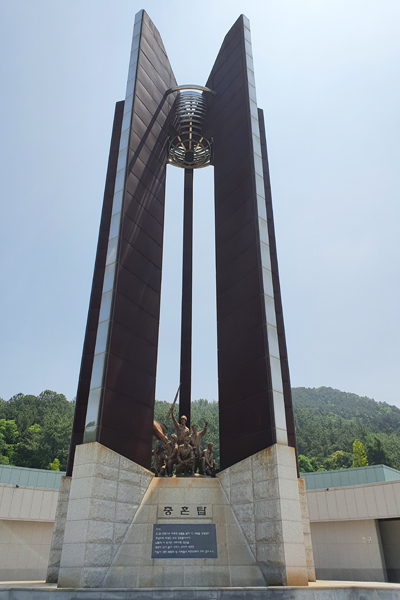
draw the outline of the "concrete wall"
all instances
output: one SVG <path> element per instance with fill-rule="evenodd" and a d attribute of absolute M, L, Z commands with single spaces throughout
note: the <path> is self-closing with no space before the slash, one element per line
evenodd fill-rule
<path fill-rule="evenodd" d="M 14 465 L 0 465 L 0 484 L 7 484 L 23 486 L 58 490 L 61 477 L 66 474 L 63 472 L 13 466 Z"/>
<path fill-rule="evenodd" d="M 25 520 L 54 522 L 58 496 L 58 490 L 44 489 L 28 487 L 17 487 L 13 485 L 0 484 L 0 520 Z"/>
<path fill-rule="evenodd" d="M 305 481 L 307 491 L 318 489 L 323 489 L 337 487 L 345 487 L 357 485 L 362 485 L 374 483 L 394 481 L 400 481 L 400 471 L 384 465 L 371 465 L 371 466 L 352 468 L 330 471 L 326 471 L 300 474 Z"/>
<path fill-rule="evenodd" d="M 381 519 L 400 518 L 400 481 L 387 482 L 307 491 L 307 495 L 316 572 L 316 578 L 325 580 L 376 581 L 386 581 L 385 559 L 387 568 L 390 569 L 389 580 L 396 581 L 395 577 L 400 573 L 400 547 L 392 544 L 400 544 L 400 526 L 398 533 L 388 525 L 382 525 L 380 530 L 390 534 L 390 541 L 384 557 L 383 551 L 386 547 L 381 540 L 376 520 Z M 386 523 L 400 522 L 391 520 Z"/>
<path fill-rule="evenodd" d="M 47 567 L 58 495 L 58 490 L 24 487 L 19 487 L 9 484 L 0 484 L 0 581 L 27 580 L 43 580 L 46 576 Z"/>
<path fill-rule="evenodd" d="M 360 581 L 373 581 L 382 582 L 386 581 L 384 564 L 380 542 L 380 537 L 375 520 L 358 520 L 356 521 L 311 523 L 311 531 L 317 580 Z"/>
<path fill-rule="evenodd" d="M 4 520 L 0 522 L 0 581 L 19 581 L 44 580 L 46 573 L 53 527 L 53 522 L 41 522 L 13 520 Z"/>
<path fill-rule="evenodd" d="M 345 488 L 333 488 L 308 491 L 307 496 L 309 509 L 310 521 L 342 521 L 346 520 L 395 518 L 400 516 L 400 481 L 398 482 L 386 482 L 371 484 L 350 486 Z"/>
<path fill-rule="evenodd" d="M 368 570 L 367 580 L 384 581 L 382 554 L 378 554 L 378 535 L 375 520 L 388 518 L 379 522 L 383 552 L 387 563 L 389 580 L 395 581 L 400 564 L 400 519 L 400 482 L 385 482 L 383 483 L 362 485 L 325 490 L 313 490 L 307 492 L 310 516 L 312 540 L 318 579 L 365 579 L 365 571 Z M 50 546 L 50 540 L 59 491 L 11 485 L 0 484 L 0 580 L 17 579 L 45 579 Z"/>

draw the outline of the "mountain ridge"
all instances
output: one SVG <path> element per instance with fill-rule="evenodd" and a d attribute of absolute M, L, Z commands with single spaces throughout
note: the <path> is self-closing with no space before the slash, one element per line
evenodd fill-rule
<path fill-rule="evenodd" d="M 385 402 L 379 402 L 367 397 L 323 386 L 316 388 L 292 387 L 293 405 L 295 419 L 298 454 L 306 459 L 300 470 L 325 470 L 350 467 L 353 462 L 353 444 L 356 439 L 363 443 L 369 464 L 384 464 L 400 470 L 400 409 Z M 64 395 L 46 390 L 37 396 L 17 394 L 8 401 L 0 400 L 0 464 L 14 464 L 18 466 L 49 468 L 56 457 L 60 460 L 61 469 L 65 469 L 75 402 L 68 402 Z M 214 453 L 217 463 L 219 459 L 219 424 L 218 403 L 199 399 L 192 402 L 192 423 L 197 423 L 200 431 L 204 428 L 204 421 L 208 421 L 208 430 L 202 441 L 202 448 L 209 442 L 214 442 Z M 164 421 L 171 403 L 156 400 L 154 418 L 166 423 L 170 434 L 174 431 L 171 419 Z"/>

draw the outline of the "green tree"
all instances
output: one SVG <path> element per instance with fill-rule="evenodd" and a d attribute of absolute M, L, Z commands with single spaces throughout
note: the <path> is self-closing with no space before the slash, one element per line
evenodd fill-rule
<path fill-rule="evenodd" d="M 339 470 L 345 468 L 351 468 L 353 460 L 353 454 L 349 452 L 345 452 L 341 450 L 338 450 L 334 453 L 323 462 L 327 470 Z"/>
<path fill-rule="evenodd" d="M 15 447 L 15 452 L 9 464 L 46 469 L 55 456 L 60 462 L 60 469 L 65 471 L 68 455 L 71 431 L 74 412 L 74 402 L 68 402 L 65 396 L 50 390 L 46 390 L 37 396 L 20 394 L 15 395 L 8 402 L 0 401 L 0 415 L 9 420 L 15 420 L 19 433 L 18 443 Z M 31 429 L 35 424 L 39 427 L 40 431 Z"/>
<path fill-rule="evenodd" d="M 201 440 L 201 451 L 207 448 L 208 443 L 213 443 L 213 453 L 216 464 L 216 468 L 219 468 L 220 464 L 219 422 L 219 408 L 217 402 L 210 402 L 205 399 L 199 399 L 193 402 L 192 401 L 191 416 L 191 424 L 197 424 L 199 431 L 203 430 L 205 421 L 208 421 L 207 433 Z"/>
<path fill-rule="evenodd" d="M 15 447 L 15 465 L 31 468 L 41 468 L 41 442 L 42 431 L 39 424 L 34 424 L 27 429 L 27 431 L 20 437 L 22 438 Z"/>
<path fill-rule="evenodd" d="M 368 464 L 384 464 L 400 470 L 400 409 L 385 403 L 326 387 L 314 388 L 293 388 L 292 392 L 296 430 L 298 453 L 308 459 L 313 471 L 352 467 L 353 457 L 353 443 L 356 438 L 364 446 Z M 74 411 L 74 402 L 68 402 L 64 395 L 46 390 L 37 396 L 17 394 L 7 401 L 0 399 L 0 421 L 14 422 L 17 437 L 13 440 L 0 429 L 0 462 L 46 469 L 56 456 L 60 463 L 60 469 L 65 471 Z M 219 416 L 218 403 L 200 399 L 192 402 L 192 424 L 196 423 L 201 431 L 205 420 L 209 422 L 207 434 L 202 440 L 202 450 L 211 441 L 214 445 L 214 456 L 219 466 Z M 169 435 L 175 431 L 171 420 L 166 421 L 165 416 L 170 406 L 169 402 L 155 401 L 155 419 L 165 423 Z M 177 418 L 179 412 L 176 406 L 174 413 Z M 32 426 L 38 426 L 40 430 L 31 430 Z"/>
<path fill-rule="evenodd" d="M 390 466 L 390 460 L 385 450 L 384 445 L 382 441 L 378 435 L 368 435 L 365 445 L 365 449 L 367 456 L 369 464 L 373 465 L 377 465 L 382 464 Z"/>
<path fill-rule="evenodd" d="M 10 399 L 6 404 L 5 410 L 7 419 L 11 419 L 16 422 L 18 430 L 22 435 L 27 429 L 38 421 L 36 417 L 37 411 L 37 397 L 32 395 L 17 394 Z"/>
<path fill-rule="evenodd" d="M 60 462 L 60 470 L 65 471 L 68 457 L 71 431 L 71 421 L 68 415 L 58 415 L 54 412 L 50 412 L 43 418 L 41 441 L 41 449 L 39 454 L 40 468 L 47 468 L 53 457 L 57 457 Z"/>
<path fill-rule="evenodd" d="M 60 471 L 60 462 L 56 457 L 53 462 L 49 463 L 49 467 L 48 465 L 49 470 L 58 471 Z"/>
<path fill-rule="evenodd" d="M 312 465 L 309 459 L 305 456 L 300 454 L 298 457 L 299 470 L 301 474 L 302 473 L 313 472 L 314 470 Z"/>
<path fill-rule="evenodd" d="M 352 454 L 354 438 L 363 443 L 370 464 L 382 463 L 400 470 L 400 408 L 381 402 L 376 402 L 372 399 L 325 387 L 320 388 L 292 388 L 292 392 L 298 452 L 313 461 L 311 457 L 315 459 L 313 467 L 321 469 L 346 468 L 347 459 L 351 456 L 350 467 L 353 460 Z M 334 464 L 332 457 L 338 450 L 344 453 L 342 463 Z"/>
<path fill-rule="evenodd" d="M 325 471 L 326 470 L 323 464 L 317 458 L 313 457 L 310 460 L 313 470 L 313 472 Z"/>
<path fill-rule="evenodd" d="M 364 447 L 361 441 L 355 438 L 353 445 L 353 461 L 352 466 L 353 468 L 360 467 L 368 466 L 368 462 Z"/>
<path fill-rule="evenodd" d="M 6 418 L 6 410 L 7 404 L 5 400 L 1 398 L 0 399 L 0 419 Z"/>
<path fill-rule="evenodd" d="M 400 429 L 396 431 L 384 433 L 379 432 L 369 435 L 366 440 L 365 447 L 367 454 L 369 464 L 384 464 L 397 469 L 400 469 Z"/>
<path fill-rule="evenodd" d="M 18 436 L 18 430 L 14 420 L 0 419 L 0 464 L 12 464 L 12 460 L 14 452 L 14 445 Z"/>

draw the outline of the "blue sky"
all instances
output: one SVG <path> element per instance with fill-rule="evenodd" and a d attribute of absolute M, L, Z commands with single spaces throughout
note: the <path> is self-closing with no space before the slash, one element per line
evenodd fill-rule
<path fill-rule="evenodd" d="M 2 198 L 0 220 L 0 271 L 2 275 L 0 357 L 0 397 L 7 399 L 18 392 L 38 394 L 45 389 L 54 389 L 72 399 L 76 391 L 93 269 L 114 106 L 124 96 L 134 14 L 144 7 L 161 33 L 178 82 L 204 84 L 226 32 L 242 11 L 251 21 L 258 103 L 265 113 L 284 310 L 292 385 L 312 387 L 328 386 L 400 405 L 397 377 L 400 362 L 399 291 L 399 164 L 400 86 L 398 72 L 400 60 L 400 3 L 396 0 L 302 0 L 224 1 L 180 4 L 166 1 L 86 0 L 4 0 L 0 4 L 0 67 L 3 92 L 0 97 Z M 195 198 L 193 398 L 217 399 L 212 173 L 211 168 L 195 173 Z M 169 167 L 166 208 L 166 228 L 157 399 L 172 400 L 179 380 L 179 326 L 183 171 Z"/>

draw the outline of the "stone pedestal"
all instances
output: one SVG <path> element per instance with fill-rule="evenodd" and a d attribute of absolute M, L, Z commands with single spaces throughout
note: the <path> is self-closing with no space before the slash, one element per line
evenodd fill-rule
<path fill-rule="evenodd" d="M 60 481 L 60 485 L 52 539 L 50 550 L 49 561 L 46 580 L 46 583 L 57 583 L 59 575 L 59 571 L 63 544 L 68 505 L 71 483 L 71 477 L 63 476 Z"/>
<path fill-rule="evenodd" d="M 98 443 L 77 445 L 71 484 L 60 565 L 58 583 L 59 587 L 102 587 L 106 573 L 131 523 L 153 477 L 152 473 Z"/>
<path fill-rule="evenodd" d="M 268 585 L 303 586 L 308 585 L 308 578 L 303 523 L 297 474 L 295 450 L 288 446 L 276 444 L 236 464 L 217 475 L 227 496 L 242 530 Z"/>
<path fill-rule="evenodd" d="M 297 479 L 294 449 L 285 446 L 274 445 L 218 474 L 216 479 L 199 477 L 155 478 L 152 473 L 97 443 L 77 446 L 66 518 L 58 581 L 59 587 L 134 588 L 256 587 L 270 585 L 308 586 L 307 556 L 313 557 L 304 489 Z M 217 558 L 152 558 L 153 525 L 182 524 L 183 520 L 192 525 L 215 525 L 217 544 Z M 207 506 L 212 509 L 201 517 L 181 517 L 179 507 L 196 507 Z M 168 516 L 162 510 L 167 506 L 173 506 L 175 511 Z"/>
<path fill-rule="evenodd" d="M 306 559 L 308 579 L 309 582 L 315 582 L 316 580 L 315 568 L 311 534 L 310 523 L 307 499 L 305 481 L 303 478 L 299 478 L 298 481 L 301 512 L 303 525 L 304 543 L 306 555 Z"/>
<path fill-rule="evenodd" d="M 186 478 L 177 478 L 154 478 L 150 485 L 141 505 L 104 579 L 104 587 L 146 588 L 165 587 L 220 587 L 265 586 L 265 580 L 228 501 L 218 479 L 196 477 Z M 175 513 L 181 507 L 212 506 L 212 515 L 208 518 L 185 518 L 185 522 L 198 525 L 215 524 L 217 541 L 217 558 L 151 558 L 153 531 L 153 524 L 182 524 L 183 520 L 178 511 L 177 518 L 173 518 L 174 512 L 168 517 L 162 513 L 162 506 L 173 506 Z"/>

